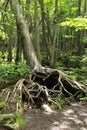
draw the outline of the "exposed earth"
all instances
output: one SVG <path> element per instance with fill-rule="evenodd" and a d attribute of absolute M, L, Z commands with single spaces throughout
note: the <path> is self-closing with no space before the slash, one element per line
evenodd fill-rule
<path fill-rule="evenodd" d="M 50 113 L 51 112 L 45 112 L 42 110 L 35 109 L 33 110 L 29 110 L 29 111 L 25 113 L 25 117 L 27 120 L 27 125 L 25 129 L 22 130 L 87 130 L 87 103 L 84 104 L 80 102 L 76 102 L 78 103 L 71 103 L 71 105 L 69 106 L 65 106 L 67 107 L 63 110 L 60 110 L 54 111 Z"/>
<path fill-rule="evenodd" d="M 84 103 L 80 102 L 74 102 L 76 103 L 71 103 L 71 105 L 67 105 L 63 110 L 59 110 L 51 112 L 47 112 L 39 109 L 29 109 L 28 111 L 24 112 L 24 116 L 26 120 L 27 125 L 25 126 L 27 127 L 20 130 L 87 130 L 87 102 Z M 5 129 L 0 129 L 1 130 L 7 130 Z"/>

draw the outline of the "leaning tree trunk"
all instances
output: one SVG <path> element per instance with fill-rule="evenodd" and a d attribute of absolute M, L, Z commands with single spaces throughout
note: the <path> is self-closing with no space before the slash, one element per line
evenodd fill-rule
<path fill-rule="evenodd" d="M 20 6 L 18 0 L 8 0 L 11 2 L 12 10 L 14 13 L 16 17 L 17 24 L 19 27 L 19 29 L 20 33 L 23 46 L 24 50 L 25 57 L 27 62 L 31 69 L 40 69 L 41 67 L 41 66 L 37 58 L 36 53 L 34 49 L 33 45 L 30 38 L 29 29 L 23 16 L 21 7 Z"/>

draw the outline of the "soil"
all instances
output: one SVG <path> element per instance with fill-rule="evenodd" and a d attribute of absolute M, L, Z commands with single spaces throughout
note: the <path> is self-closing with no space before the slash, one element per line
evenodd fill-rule
<path fill-rule="evenodd" d="M 71 103 L 71 105 L 69 106 L 67 106 L 63 109 L 65 110 L 60 110 L 54 111 L 50 113 L 51 112 L 46 112 L 42 110 L 37 109 L 33 109 L 32 111 L 32 109 L 27 112 L 25 112 L 25 119 L 27 120 L 27 124 L 26 128 L 22 129 L 25 130 L 87 130 L 87 103 L 84 104 L 80 102 L 75 102 L 77 103 Z"/>
<path fill-rule="evenodd" d="M 20 129 L 23 130 L 87 130 L 87 102 L 83 103 L 84 102 L 74 102 L 76 103 L 71 103 L 71 105 L 67 105 L 63 110 L 57 110 L 48 112 L 38 109 L 30 109 L 24 112 L 24 116 L 26 120 L 26 128 Z M 1 128 L 0 130 L 5 130 L 7 129 Z"/>

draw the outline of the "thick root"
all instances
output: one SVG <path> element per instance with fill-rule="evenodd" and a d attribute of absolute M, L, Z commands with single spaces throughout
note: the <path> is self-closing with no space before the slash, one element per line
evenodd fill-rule
<path fill-rule="evenodd" d="M 67 97 L 75 98 L 79 95 L 77 94 L 87 94 L 87 85 L 80 83 L 79 83 L 76 81 L 74 81 L 69 77 L 65 74 L 59 70 L 47 68 L 43 68 L 43 70 L 38 70 L 40 71 L 35 70 L 30 74 L 26 76 L 25 75 L 25 79 L 22 79 L 18 80 L 18 81 L 14 87 L 14 88 L 3 90 L 0 96 L 1 101 L 5 102 L 6 104 L 7 113 L 11 112 L 15 112 L 16 111 L 20 113 L 23 113 L 23 110 L 26 110 L 31 107 L 35 106 L 45 108 L 44 106 L 44 104 L 46 104 L 45 106 L 47 106 L 48 102 L 52 103 L 56 105 L 55 98 L 53 100 L 53 95 L 55 95 L 58 97 L 62 96 Z M 2 120 L 0 120 L 0 122 L 4 121 L 4 119 Z M 9 123 L 6 124 L 9 125 Z M 51 110 L 49 107 L 50 110 L 51 112 Z"/>
<path fill-rule="evenodd" d="M 8 102 L 9 105 L 14 104 L 15 111 L 16 110 L 21 112 L 23 111 L 23 107 L 26 103 L 30 108 L 33 105 L 40 107 L 45 103 L 46 103 L 50 102 L 55 103 L 55 101 L 53 101 L 51 97 L 52 97 L 53 94 L 57 94 L 55 95 L 60 96 L 62 95 L 66 97 L 73 97 L 73 98 L 77 96 L 77 95 L 81 93 L 82 94 L 87 94 L 87 85 L 82 84 L 77 82 L 78 81 L 74 81 L 69 77 L 61 71 L 59 70 L 47 68 L 43 68 L 43 70 L 38 71 L 34 70 L 30 76 L 30 74 L 25 77 L 25 79 L 21 79 L 15 84 L 13 91 L 12 89 L 8 90 L 7 96 L 6 97 L 5 102 Z"/>

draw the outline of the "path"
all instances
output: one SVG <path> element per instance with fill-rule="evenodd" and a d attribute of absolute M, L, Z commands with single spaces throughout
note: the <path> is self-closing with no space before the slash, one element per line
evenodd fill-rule
<path fill-rule="evenodd" d="M 87 104 L 84 105 L 80 103 L 72 103 L 71 105 L 66 107 L 65 109 L 61 111 L 59 110 L 52 113 L 48 113 L 41 110 L 36 110 L 38 109 L 33 110 L 29 110 L 29 112 L 25 113 L 25 117 L 27 120 L 27 127 L 23 130 L 87 130 Z"/>

